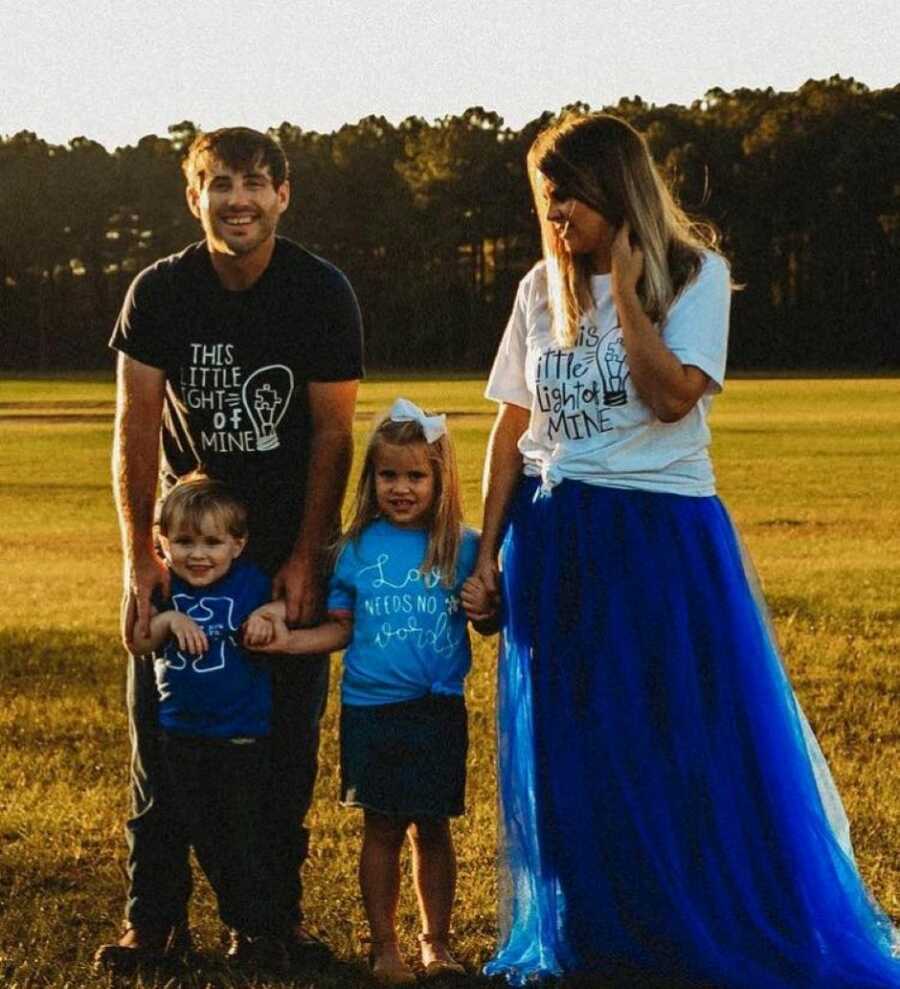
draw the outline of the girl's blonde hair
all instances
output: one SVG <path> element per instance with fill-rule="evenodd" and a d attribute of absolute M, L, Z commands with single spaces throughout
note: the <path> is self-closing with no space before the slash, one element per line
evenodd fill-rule
<path fill-rule="evenodd" d="M 550 308 L 554 337 L 560 346 L 573 347 L 578 335 L 580 317 L 594 305 L 590 290 L 591 256 L 570 254 L 547 218 L 541 183 L 546 179 L 555 185 L 557 199 L 575 198 L 596 211 L 616 230 L 627 220 L 644 256 L 644 268 L 637 292 L 644 310 L 654 323 L 662 323 L 677 294 L 699 273 L 703 250 L 715 250 L 719 236 L 710 224 L 693 220 L 678 205 L 654 163 L 644 138 L 625 121 L 608 114 L 569 115 L 539 134 L 528 152 L 527 161 L 536 210 L 540 219 Z"/>
<path fill-rule="evenodd" d="M 365 528 L 379 516 L 375 487 L 375 458 L 381 445 L 405 446 L 422 443 L 434 473 L 434 500 L 428 522 L 428 541 L 426 554 L 419 569 L 424 575 L 437 570 L 444 586 L 451 586 L 455 580 L 463 516 L 458 471 L 454 449 L 447 432 L 429 444 L 420 423 L 413 421 L 393 421 L 386 412 L 377 418 L 370 435 L 356 491 L 352 518 L 343 540 L 358 540 Z"/>

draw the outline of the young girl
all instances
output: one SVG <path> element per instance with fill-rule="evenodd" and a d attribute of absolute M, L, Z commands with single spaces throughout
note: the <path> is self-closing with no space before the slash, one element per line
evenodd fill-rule
<path fill-rule="evenodd" d="M 427 978 L 464 972 L 449 952 L 448 941 L 457 867 L 448 819 L 463 813 L 468 731 L 462 684 L 471 664 L 466 615 L 460 601 L 480 599 L 477 587 L 462 588 L 473 568 L 479 542 L 476 532 L 463 527 L 457 467 L 444 416 L 427 416 L 410 402 L 399 398 L 371 434 L 359 482 L 353 518 L 338 557 L 329 592 L 327 621 L 313 629 L 287 630 L 280 602 L 258 609 L 245 631 L 245 644 L 265 652 L 317 653 L 346 647 L 342 685 L 341 742 L 342 803 L 364 810 L 364 832 L 359 871 L 362 894 L 370 929 L 370 968 L 378 981 L 391 985 L 412 984 L 416 977 L 399 954 L 395 924 L 400 878 L 399 856 L 407 834 L 412 848 L 413 876 L 424 931 L 418 936 Z M 476 627 L 487 633 L 491 623 L 479 620 Z"/>

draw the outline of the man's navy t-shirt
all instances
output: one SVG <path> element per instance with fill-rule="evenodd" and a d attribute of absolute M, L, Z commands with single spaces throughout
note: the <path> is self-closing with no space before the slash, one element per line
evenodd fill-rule
<path fill-rule="evenodd" d="M 288 555 L 295 539 L 303 505 L 311 432 L 307 383 L 352 380 L 362 376 L 362 331 L 358 304 L 347 279 L 337 268 L 287 239 L 277 238 L 272 260 L 257 282 L 245 291 L 226 291 L 215 272 L 205 242 L 200 242 L 143 270 L 131 284 L 111 340 L 111 346 L 138 361 L 166 371 L 167 385 L 162 427 L 161 487 L 164 494 L 178 478 L 196 469 L 230 484 L 247 503 L 250 511 L 250 554 L 270 571 Z"/>

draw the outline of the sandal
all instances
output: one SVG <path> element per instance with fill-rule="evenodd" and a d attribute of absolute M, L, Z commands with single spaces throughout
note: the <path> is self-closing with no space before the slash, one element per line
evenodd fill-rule
<path fill-rule="evenodd" d="M 368 946 L 367 961 L 369 972 L 373 979 L 382 985 L 391 986 L 399 986 L 415 984 L 417 980 L 414 973 L 399 956 L 386 958 L 379 950 L 392 946 L 397 949 L 397 938 L 377 939 L 369 937 L 361 940 Z"/>
<path fill-rule="evenodd" d="M 464 966 L 453 958 L 448 949 L 450 931 L 439 933 L 419 933 L 418 938 L 420 945 L 430 944 L 437 950 L 442 948 L 446 958 L 436 958 L 425 965 L 425 978 L 429 980 L 450 976 L 459 976 L 467 974 Z"/>

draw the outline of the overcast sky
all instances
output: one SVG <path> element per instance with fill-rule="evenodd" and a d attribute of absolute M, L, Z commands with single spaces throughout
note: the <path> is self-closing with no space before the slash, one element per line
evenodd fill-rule
<path fill-rule="evenodd" d="M 0 135 L 27 129 L 56 144 L 84 134 L 114 149 L 187 118 L 203 128 L 242 123 L 262 129 L 287 120 L 307 130 L 330 131 L 372 113 L 396 123 L 413 114 L 430 120 L 477 105 L 497 111 L 512 128 L 578 99 L 599 107 L 639 93 L 648 102 L 689 104 L 713 86 L 794 89 L 810 78 L 849 75 L 875 89 L 900 83 L 900 42 L 896 0 L 865 0 L 857 5 L 831 0 L 751 0 L 727 2 L 511 0 L 367 0 L 107 0 L 48 1 L 0 0 Z"/>

